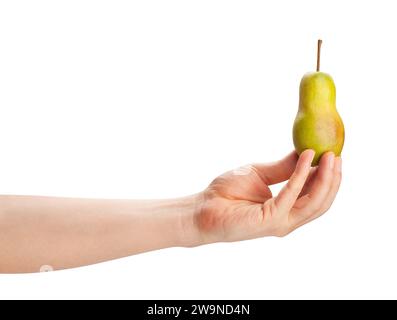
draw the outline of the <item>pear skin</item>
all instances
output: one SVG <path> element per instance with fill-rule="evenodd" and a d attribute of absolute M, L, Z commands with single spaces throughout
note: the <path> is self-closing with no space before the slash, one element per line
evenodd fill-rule
<path fill-rule="evenodd" d="M 331 151 L 337 156 L 340 156 L 344 143 L 344 139 L 345 135 L 343 122 L 336 108 L 336 91 L 334 82 L 330 75 L 318 71 L 305 74 L 302 79 L 300 84 L 299 105 L 299 109 L 293 127 L 293 141 L 298 155 L 307 149 L 311 149 L 315 151 L 315 156 L 311 165 L 316 166 L 324 153 Z M 317 66 L 319 67 L 319 61 Z"/>

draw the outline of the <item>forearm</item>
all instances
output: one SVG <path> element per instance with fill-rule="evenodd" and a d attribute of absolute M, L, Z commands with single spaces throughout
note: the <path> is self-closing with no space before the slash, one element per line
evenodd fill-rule
<path fill-rule="evenodd" d="M 193 246 L 199 244 L 199 236 L 194 225 L 194 216 L 200 205 L 200 198 L 197 194 L 183 198 L 167 200 L 108 200 L 18 196 L 0 196 L 0 273 L 37 272 L 44 265 L 48 265 L 56 270 L 85 265 L 168 247 L 183 246 Z"/>

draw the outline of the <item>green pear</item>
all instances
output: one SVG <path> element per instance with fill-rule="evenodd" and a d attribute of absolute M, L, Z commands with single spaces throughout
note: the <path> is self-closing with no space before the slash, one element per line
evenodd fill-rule
<path fill-rule="evenodd" d="M 334 82 L 330 75 L 319 71 L 321 40 L 318 43 L 317 66 L 317 71 L 308 73 L 304 75 L 300 83 L 299 106 L 298 112 L 293 127 L 293 141 L 298 155 L 307 149 L 311 149 L 315 151 L 315 156 L 311 165 L 316 166 L 324 153 L 331 151 L 338 157 L 341 153 L 344 142 L 344 126 L 341 118 L 336 109 L 336 91 Z"/>

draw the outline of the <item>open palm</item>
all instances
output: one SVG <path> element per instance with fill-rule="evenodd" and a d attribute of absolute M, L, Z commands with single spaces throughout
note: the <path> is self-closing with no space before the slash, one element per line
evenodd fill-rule
<path fill-rule="evenodd" d="M 216 241 L 234 241 L 266 236 L 283 236 L 300 226 L 318 217 L 329 209 L 337 193 L 341 180 L 341 159 L 330 153 L 323 155 L 318 168 L 311 168 L 311 164 L 314 154 L 313 150 L 307 150 L 298 157 L 295 151 L 282 160 L 268 164 L 258 164 L 248 165 L 226 173 L 215 179 L 203 193 L 204 200 L 203 205 L 196 219 L 198 227 L 205 240 L 209 242 Z M 273 196 L 269 186 L 287 180 L 289 180 L 277 196 Z"/>

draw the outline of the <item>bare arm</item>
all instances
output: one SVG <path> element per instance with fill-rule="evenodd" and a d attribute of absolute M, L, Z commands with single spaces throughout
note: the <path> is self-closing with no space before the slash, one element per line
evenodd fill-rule
<path fill-rule="evenodd" d="M 90 264 L 158 249 L 178 246 L 189 247 L 207 243 L 223 241 L 235 241 L 268 236 L 283 236 L 318 217 L 328 210 L 336 196 L 341 180 L 341 159 L 329 153 L 322 156 L 319 167 L 311 168 L 314 152 L 308 149 L 299 156 L 293 153 L 281 160 L 270 164 L 253 164 L 230 171 L 218 177 L 202 193 L 182 198 L 167 200 L 122 200 L 78 199 L 20 196 L 0 196 L 0 273 L 37 272 L 43 267 L 47 265 L 56 270 Z M 289 180 L 277 196 L 273 196 L 269 185 Z"/>
<path fill-rule="evenodd" d="M 19 196 L 0 196 L 0 273 L 37 272 L 44 266 L 50 266 L 56 270 L 90 264 L 167 247 L 196 245 L 197 238 L 194 232 L 187 231 L 197 205 L 197 196 L 192 196 L 171 200 L 104 200 Z"/>

